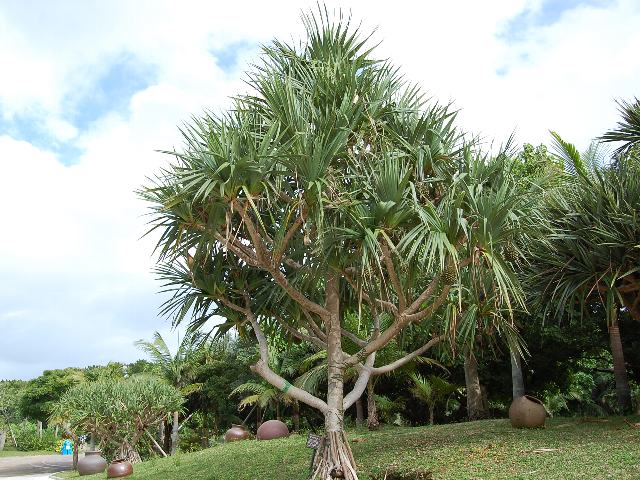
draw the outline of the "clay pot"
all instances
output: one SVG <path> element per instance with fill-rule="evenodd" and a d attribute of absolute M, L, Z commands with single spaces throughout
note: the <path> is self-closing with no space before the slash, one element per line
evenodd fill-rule
<path fill-rule="evenodd" d="M 518 428 L 535 428 L 544 426 L 546 415 L 546 411 L 541 401 L 537 398 L 526 395 L 524 395 L 513 400 L 509 410 L 509 416 L 512 426 Z"/>
<path fill-rule="evenodd" d="M 102 473 L 107 467 L 107 462 L 101 455 L 101 451 L 86 451 L 84 457 L 78 459 L 77 470 L 80 476 L 96 474 L 97 473 Z"/>
<path fill-rule="evenodd" d="M 269 440 L 278 438 L 289 437 L 289 432 L 287 426 L 282 422 L 278 420 L 270 420 L 261 424 L 257 431 L 257 436 L 256 434 L 258 440 Z"/>
<path fill-rule="evenodd" d="M 116 478 L 128 476 L 133 473 L 133 468 L 132 464 L 128 461 L 123 459 L 115 460 L 109 465 L 107 471 L 107 478 Z"/>
<path fill-rule="evenodd" d="M 227 430 L 224 436 L 225 441 L 228 442 L 243 440 L 249 439 L 249 432 L 244 426 L 240 425 L 233 424 L 231 428 Z"/>

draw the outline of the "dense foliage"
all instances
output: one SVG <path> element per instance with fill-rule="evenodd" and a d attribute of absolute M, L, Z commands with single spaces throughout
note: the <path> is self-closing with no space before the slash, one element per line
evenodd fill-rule
<path fill-rule="evenodd" d="M 17 445 L 16 449 L 20 451 L 46 451 L 55 452 L 60 439 L 56 436 L 56 431 L 54 427 L 44 428 L 40 432 L 36 423 L 24 421 L 12 426 L 12 434 Z"/>
<path fill-rule="evenodd" d="M 45 370 L 42 375 L 28 382 L 21 397 L 20 404 L 20 409 L 23 415 L 28 418 L 46 423 L 53 407 L 53 406 L 66 391 L 73 386 L 83 381 L 84 377 L 82 371 L 76 368 L 68 368 L 61 370 Z"/>
<path fill-rule="evenodd" d="M 146 435 L 151 427 L 157 425 L 167 413 L 179 410 L 183 402 L 183 398 L 179 391 L 157 378 L 146 376 L 137 376 L 126 380 L 106 379 L 76 385 L 64 394 L 53 409 L 51 419 L 75 434 L 90 433 L 99 439 L 101 448 L 108 458 L 127 458 L 133 461 L 139 461 L 140 457 L 136 450 L 138 442 Z"/>

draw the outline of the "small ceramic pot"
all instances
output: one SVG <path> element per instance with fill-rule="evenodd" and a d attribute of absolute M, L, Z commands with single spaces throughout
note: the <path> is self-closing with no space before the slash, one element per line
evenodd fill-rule
<path fill-rule="evenodd" d="M 101 455 L 101 451 L 86 451 L 84 457 L 78 459 L 77 470 L 80 476 L 96 474 L 97 473 L 102 473 L 107 467 L 107 462 Z"/>
<path fill-rule="evenodd" d="M 541 401 L 537 398 L 526 395 L 524 395 L 513 400 L 509 410 L 509 416 L 512 426 L 518 428 L 536 428 L 544 426 L 546 415 L 546 411 Z"/>
<path fill-rule="evenodd" d="M 257 431 L 257 436 L 256 434 L 258 440 L 269 440 L 279 438 L 288 437 L 289 435 L 288 427 L 282 422 L 278 420 L 270 420 L 261 424 Z"/>
<path fill-rule="evenodd" d="M 109 465 L 107 471 L 107 478 L 117 478 L 129 476 L 133 473 L 133 468 L 132 464 L 128 461 L 123 459 L 115 460 Z"/>
<path fill-rule="evenodd" d="M 240 425 L 233 424 L 231 428 L 225 433 L 224 438 L 226 442 L 230 442 L 234 441 L 245 440 L 249 438 L 249 432 L 244 426 Z"/>

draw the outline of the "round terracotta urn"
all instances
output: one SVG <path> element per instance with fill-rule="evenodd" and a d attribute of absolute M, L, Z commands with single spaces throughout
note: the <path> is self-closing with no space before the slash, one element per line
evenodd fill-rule
<path fill-rule="evenodd" d="M 78 459 L 77 468 L 78 472 L 80 476 L 96 474 L 97 473 L 102 473 L 107 467 L 107 462 L 101 455 L 101 451 L 86 451 L 84 457 Z"/>
<path fill-rule="evenodd" d="M 524 395 L 513 400 L 509 410 L 509 416 L 512 426 L 518 428 L 536 428 L 544 426 L 546 415 L 546 411 L 541 401 L 537 398 L 526 395 Z"/>
<path fill-rule="evenodd" d="M 107 478 L 117 478 L 129 476 L 133 473 L 133 468 L 132 464 L 128 461 L 123 459 L 115 460 L 109 465 L 107 471 Z"/>
<path fill-rule="evenodd" d="M 240 425 L 232 424 L 232 427 L 228 430 L 226 432 L 224 436 L 225 441 L 228 442 L 243 440 L 249 439 L 249 432 L 244 426 Z"/>
<path fill-rule="evenodd" d="M 288 428 L 285 423 L 278 420 L 270 420 L 261 424 L 257 431 L 257 436 L 256 434 L 258 440 L 269 440 L 279 438 L 288 437 L 289 433 Z"/>

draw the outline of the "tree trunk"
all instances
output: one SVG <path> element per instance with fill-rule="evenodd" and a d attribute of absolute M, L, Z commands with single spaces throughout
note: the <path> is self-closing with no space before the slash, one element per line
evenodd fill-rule
<path fill-rule="evenodd" d="M 164 423 L 164 440 L 163 449 L 166 453 L 170 453 L 171 451 L 171 438 L 172 428 L 167 417 L 167 419 Z"/>
<path fill-rule="evenodd" d="M 179 412 L 173 412 L 173 420 L 171 438 L 171 445 L 170 454 L 173 455 L 176 453 L 178 445 L 179 435 Z"/>
<path fill-rule="evenodd" d="M 18 444 L 15 436 L 13 432 L 10 423 L 8 427 L 9 428 L 9 432 L 12 438 L 14 445 L 16 449 L 18 448 Z"/>
<path fill-rule="evenodd" d="M 616 385 L 618 407 L 621 413 L 628 413 L 631 409 L 632 404 L 629 384 L 628 382 L 626 368 L 618 322 L 617 321 L 609 327 L 609 334 L 611 351 L 613 359 L 613 366 Z"/>
<path fill-rule="evenodd" d="M 3 451 L 5 445 L 7 432 L 5 430 L 1 430 L 3 431 L 0 431 L 0 451 Z"/>
<path fill-rule="evenodd" d="M 208 432 L 208 428 L 207 428 L 203 426 L 203 427 L 200 428 L 200 445 L 204 450 L 204 448 L 208 448 L 208 441 L 209 437 Z"/>
<path fill-rule="evenodd" d="M 135 449 L 126 443 L 121 447 L 119 458 L 124 459 L 128 461 L 133 464 L 138 463 L 142 461 L 140 456 L 136 449 Z"/>
<path fill-rule="evenodd" d="M 525 394 L 523 375 L 521 365 L 521 359 L 520 355 L 517 350 L 513 349 L 510 353 L 511 368 L 512 386 L 512 398 L 515 399 Z"/>
<path fill-rule="evenodd" d="M 344 431 L 344 412 L 343 408 L 344 386 L 344 368 L 342 359 L 341 338 L 341 325 L 339 297 L 339 278 L 335 272 L 328 272 L 326 286 L 326 307 L 330 314 L 327 319 L 328 330 L 327 335 L 328 378 L 327 409 L 325 416 L 325 436 L 318 450 L 313 466 L 312 480 L 329 480 L 333 478 L 343 478 L 347 480 L 357 480 L 356 465 Z"/>
<path fill-rule="evenodd" d="M 433 404 L 432 403 L 429 407 L 429 422 L 432 427 L 434 424 L 434 411 L 435 405 Z"/>
<path fill-rule="evenodd" d="M 72 437 L 73 443 L 74 441 L 72 456 L 72 468 L 74 471 L 77 470 L 78 461 L 79 457 L 79 438 L 77 435 L 73 435 Z"/>
<path fill-rule="evenodd" d="M 486 407 L 480 382 L 477 367 L 477 361 L 473 352 L 466 351 L 464 357 L 464 366 L 467 400 L 467 408 L 469 420 L 477 420 L 489 417 Z"/>
<path fill-rule="evenodd" d="M 367 388 L 367 425 L 369 430 L 377 430 L 379 427 L 379 422 L 376 403 L 375 398 L 375 378 L 371 377 L 368 381 Z"/>
<path fill-rule="evenodd" d="M 355 402 L 356 410 L 356 427 L 359 428 L 363 427 L 364 423 L 364 408 L 362 400 L 362 398 L 360 398 Z"/>
<path fill-rule="evenodd" d="M 300 428 L 300 406 L 298 401 L 294 399 L 293 404 L 293 409 L 292 418 L 293 428 L 294 432 L 298 432 Z"/>
<path fill-rule="evenodd" d="M 164 445 L 165 441 L 165 422 L 166 421 L 162 420 L 159 425 L 156 439 L 157 441 L 160 445 Z"/>
<path fill-rule="evenodd" d="M 278 421 L 282 421 L 281 420 L 280 403 L 277 401 L 275 402 L 276 414 L 276 418 Z"/>
<path fill-rule="evenodd" d="M 260 406 L 258 404 L 256 412 L 256 429 L 259 428 L 262 423 L 262 410 Z"/>

